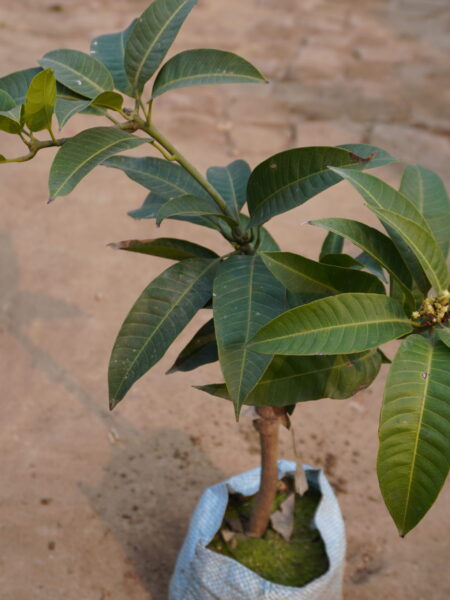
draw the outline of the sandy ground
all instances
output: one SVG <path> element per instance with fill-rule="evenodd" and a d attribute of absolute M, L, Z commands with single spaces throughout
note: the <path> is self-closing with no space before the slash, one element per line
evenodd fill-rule
<path fill-rule="evenodd" d="M 170 574 L 192 510 L 204 487 L 257 464 L 257 439 L 248 420 L 235 425 L 229 404 L 194 390 L 191 385 L 220 380 L 217 365 L 183 375 L 164 376 L 179 349 L 208 316 L 200 313 L 154 370 L 135 385 L 125 402 L 111 415 L 107 409 L 106 369 L 115 335 L 132 302 L 149 281 L 165 267 L 167 261 L 112 251 L 105 244 L 122 239 L 174 235 L 226 248 L 213 232 L 167 223 L 159 233 L 151 222 L 133 222 L 125 213 L 141 204 L 146 193 L 119 173 L 97 169 L 69 196 L 47 206 L 46 181 L 52 150 L 27 164 L 1 167 L 0 283 L 1 473 L 0 597 L 4 600 L 165 600 Z M 449 30 L 450 14 L 448 0 L 283 0 L 200 0 L 176 45 L 176 50 L 205 46 L 234 50 L 256 63 L 272 82 L 267 86 L 205 88 L 169 93 L 159 101 L 154 113 L 161 129 L 201 168 L 243 157 L 254 165 L 271 154 L 291 146 L 363 141 L 379 144 L 406 162 L 418 161 L 438 171 L 447 181 L 450 146 Z M 323 401 L 300 406 L 293 417 L 306 463 L 324 466 L 340 499 L 348 533 L 348 558 L 345 587 L 346 600 L 444 600 L 450 597 L 448 486 L 426 519 L 405 539 L 400 539 L 382 503 L 374 472 L 377 422 L 383 387 L 383 375 L 372 388 L 347 401 Z M 86 50 L 91 37 L 122 28 L 147 5 L 145 0 L 123 2 L 58 0 L 0 2 L 0 61 L 2 74 L 30 66 L 45 52 L 60 46 Z M 295 211 L 277 218 L 270 228 L 284 248 L 315 257 L 323 234 L 301 223 L 314 216 L 350 214 L 370 222 L 360 200 L 344 183 Z M 0 152 L 11 155 L 15 150 L 9 136 L 0 136 Z M 383 171 L 389 181 L 399 181 L 399 166 Z M 282 455 L 292 457 L 288 437 L 282 438 Z M 66 133 L 75 133 L 83 120 L 72 119 Z"/>

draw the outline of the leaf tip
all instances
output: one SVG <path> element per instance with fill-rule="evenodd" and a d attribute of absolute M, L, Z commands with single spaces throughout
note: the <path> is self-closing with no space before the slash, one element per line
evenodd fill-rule
<path fill-rule="evenodd" d="M 47 204 L 49 204 L 55 201 L 56 200 L 56 196 L 54 197 L 49 197 L 47 201 Z"/>

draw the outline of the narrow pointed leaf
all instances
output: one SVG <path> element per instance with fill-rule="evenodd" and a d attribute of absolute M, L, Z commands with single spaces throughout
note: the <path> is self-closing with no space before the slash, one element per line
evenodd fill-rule
<path fill-rule="evenodd" d="M 110 362 L 109 374 L 110 405 L 112 409 L 125 395 L 132 385 L 154 365 L 158 362 L 173 341 L 188 323 L 199 309 L 203 307 L 211 295 L 213 280 L 218 261 L 214 259 L 194 258 L 175 264 L 155 279 L 142 293 L 132 308 L 120 330 L 113 349 Z"/>
<path fill-rule="evenodd" d="M 169 200 L 162 205 L 156 216 L 156 224 L 159 225 L 165 218 L 182 217 L 214 217 L 222 219 L 233 225 L 233 220 L 223 214 L 212 199 L 188 195 L 184 195 Z"/>
<path fill-rule="evenodd" d="M 44 55 L 38 62 L 43 68 L 52 68 L 57 81 L 77 93 L 88 98 L 94 98 L 104 91 L 112 90 L 114 85 L 112 77 L 109 71 L 102 63 L 91 56 L 78 50 L 64 49 L 58 49 L 50 52 Z"/>
<path fill-rule="evenodd" d="M 284 310 L 285 294 L 284 289 L 266 268 L 259 256 L 236 255 L 221 263 L 214 285 L 214 294 L 213 301 L 215 328 L 222 371 L 235 408 L 236 415 L 238 415 L 245 398 L 258 381 L 271 360 L 270 356 L 264 356 L 249 350 L 246 346 L 248 341 L 261 326 Z"/>
<path fill-rule="evenodd" d="M 37 132 L 45 129 L 50 130 L 56 99 L 56 81 L 52 69 L 46 69 L 36 74 L 32 80 L 28 89 L 26 99 L 24 106 L 24 120 L 26 124 L 32 132 Z"/>
<path fill-rule="evenodd" d="M 31 68 L 15 72 L 0 78 L 0 90 L 7 92 L 17 105 L 23 104 L 25 102 L 27 91 L 31 82 L 35 75 L 41 71 L 41 67 L 33 67 Z"/>
<path fill-rule="evenodd" d="M 377 468 L 381 491 L 388 509 L 402 536 L 409 532 L 424 516 L 435 500 L 447 476 L 450 460 L 450 447 L 448 441 L 450 433 L 450 351 L 441 341 L 414 335 L 404 340 L 391 366 L 387 381 L 379 428 L 380 445 Z"/>
<path fill-rule="evenodd" d="M 159 239 L 139 240 L 128 240 L 110 244 L 108 245 L 112 248 L 150 255 L 179 261 L 191 258 L 201 257 L 206 258 L 217 258 L 218 256 L 215 252 L 203 246 L 188 241 L 172 238 L 157 238 Z"/>
<path fill-rule="evenodd" d="M 448 347 L 450 348 L 450 326 L 446 326 L 448 327 L 437 328 L 437 332 L 438 336 L 443 343 Z"/>
<path fill-rule="evenodd" d="M 224 198 L 232 214 L 238 221 L 240 212 L 246 201 L 246 194 L 247 186 L 251 171 L 249 164 L 242 160 L 237 160 L 224 167 L 210 167 L 207 171 L 207 178 L 209 182 L 219 193 Z"/>
<path fill-rule="evenodd" d="M 400 192 L 413 202 L 419 211 L 426 219 L 445 257 L 447 257 L 450 243 L 450 200 L 443 182 L 439 176 L 433 172 L 419 165 L 408 165 L 404 170 L 400 187 Z"/>
<path fill-rule="evenodd" d="M 277 279 L 290 291 L 294 293 L 308 296 L 309 301 L 345 292 L 369 292 L 385 294 L 384 285 L 374 276 L 366 272 L 320 263 L 293 253 L 282 252 L 260 254 L 266 266 Z"/>
<path fill-rule="evenodd" d="M 167 372 L 168 374 L 180 371 L 184 372 L 192 370 L 204 365 L 218 361 L 218 352 L 213 319 L 206 322 L 183 349 L 172 366 Z"/>
<path fill-rule="evenodd" d="M 412 327 L 399 302 L 392 298 L 377 294 L 345 293 L 339 295 L 320 299 L 288 311 L 274 319 L 259 331 L 250 341 L 248 348 L 256 352 L 289 355 L 340 354 L 359 352 L 370 349 L 411 332 Z"/>
<path fill-rule="evenodd" d="M 346 238 L 356 245 L 374 259 L 394 277 L 402 288 L 403 293 L 407 299 L 409 308 L 413 309 L 414 301 L 409 290 L 412 284 L 411 275 L 402 257 L 391 239 L 379 231 L 362 223 L 348 219 L 336 218 L 316 219 L 310 222 L 313 225 L 321 227 Z"/>
<path fill-rule="evenodd" d="M 136 147 L 146 142 L 144 138 L 139 138 L 114 127 L 97 127 L 83 131 L 67 141 L 58 151 L 51 167 L 49 179 L 49 189 L 51 199 L 69 194 L 82 179 L 97 165 L 116 153 Z"/>
<path fill-rule="evenodd" d="M 140 95 L 145 84 L 156 71 L 174 40 L 182 24 L 194 5 L 196 0 L 155 0 L 152 4 L 144 11 L 132 29 L 125 47 L 125 68 L 132 88 Z"/>
<path fill-rule="evenodd" d="M 401 254 L 405 244 L 412 252 L 424 271 L 431 285 L 438 291 L 445 289 L 448 283 L 449 273 L 442 253 L 426 220 L 413 203 L 401 193 L 380 179 L 369 174 L 357 171 L 331 168 L 337 173 L 350 182 L 366 201 L 370 209 L 377 214 L 389 233 L 391 229 L 403 240 L 404 245 L 398 245 L 396 236 L 393 240 Z M 385 220 L 380 216 L 379 211 L 384 211 Z M 403 253 L 403 257 L 407 262 L 407 257 Z"/>
<path fill-rule="evenodd" d="M 116 111 L 120 111 L 122 108 L 124 98 L 116 92 L 110 91 L 106 91 L 108 92 L 103 92 L 94 98 L 91 103 L 91 106 L 102 107 Z"/>
<path fill-rule="evenodd" d="M 245 404 L 256 406 L 287 406 L 292 404 L 325 398 L 340 399 L 349 398 L 360 390 L 368 387 L 378 374 L 382 361 L 382 357 L 378 350 L 371 350 L 360 354 L 329 356 L 275 356 L 259 382 L 246 398 Z M 204 385 L 197 388 L 222 398 L 230 399 L 225 384 Z"/>
<path fill-rule="evenodd" d="M 116 33 L 102 35 L 95 38 L 91 43 L 90 53 L 98 60 L 105 65 L 112 75 L 115 88 L 131 97 L 133 96 L 133 88 L 130 83 L 125 68 L 124 63 L 125 47 L 131 32 L 137 20 L 134 20 L 127 29 Z"/>
<path fill-rule="evenodd" d="M 320 262 L 324 256 L 331 254 L 337 254 L 342 253 L 344 243 L 344 239 L 340 236 L 331 231 L 326 235 L 326 236 L 324 241 L 322 245 L 319 257 Z"/>
<path fill-rule="evenodd" d="M 352 143 L 354 144 L 347 144 L 339 145 L 338 147 L 349 151 L 360 157 L 367 159 L 371 159 L 364 166 L 365 169 L 371 169 L 376 168 L 390 164 L 394 162 L 398 162 L 397 159 L 387 152 L 379 147 L 368 144 Z"/>
<path fill-rule="evenodd" d="M 221 50 L 209 49 L 196 49 L 182 52 L 171 58 L 162 68 L 159 72 L 154 83 L 152 95 L 156 97 L 172 89 L 213 84 L 238 83 L 257 83 L 266 82 L 264 77 L 251 63 L 234 53 Z"/>

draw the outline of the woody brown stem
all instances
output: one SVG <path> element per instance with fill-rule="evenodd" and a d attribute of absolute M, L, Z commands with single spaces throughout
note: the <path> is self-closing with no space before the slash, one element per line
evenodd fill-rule
<path fill-rule="evenodd" d="M 254 425 L 260 436 L 261 456 L 261 473 L 260 488 L 254 499 L 249 527 L 247 533 L 250 537 L 261 537 L 264 533 L 268 526 L 271 513 L 271 509 L 276 495 L 278 479 L 278 440 L 279 420 L 285 413 L 285 408 L 271 407 L 264 406 L 256 408 L 259 418 L 254 421 Z"/>

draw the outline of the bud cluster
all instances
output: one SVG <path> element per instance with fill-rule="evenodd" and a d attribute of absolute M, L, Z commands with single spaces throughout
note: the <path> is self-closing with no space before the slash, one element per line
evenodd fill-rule
<path fill-rule="evenodd" d="M 450 320 L 450 292 L 447 289 L 435 298 L 426 298 L 423 302 L 419 310 L 412 313 L 412 318 L 417 326 L 431 326 L 442 323 L 448 323 Z"/>

